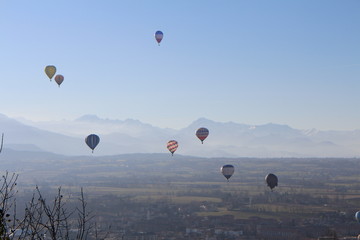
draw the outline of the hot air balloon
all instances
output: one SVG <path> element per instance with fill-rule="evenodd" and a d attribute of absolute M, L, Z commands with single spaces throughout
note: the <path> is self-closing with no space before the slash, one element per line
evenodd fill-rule
<path fill-rule="evenodd" d="M 355 218 L 360 224 L 360 211 L 359 211 L 355 213 Z"/>
<path fill-rule="evenodd" d="M 49 65 L 45 67 L 45 72 L 48 77 L 49 77 L 49 78 L 51 82 L 52 77 L 55 75 L 56 71 L 56 67 L 52 65 Z"/>
<path fill-rule="evenodd" d="M 161 40 L 162 42 L 163 36 L 163 32 L 161 31 L 156 31 L 155 36 L 156 42 L 157 40 L 159 47 L 160 45 Z"/>
<path fill-rule="evenodd" d="M 59 86 L 59 88 L 64 79 L 63 75 L 58 74 L 58 75 L 55 76 L 55 80 L 56 82 Z"/>
<path fill-rule="evenodd" d="M 209 130 L 206 128 L 200 128 L 196 131 L 196 135 L 201 141 L 203 145 L 203 142 L 207 137 L 209 134 Z"/>
<path fill-rule="evenodd" d="M 232 165 L 225 165 L 223 166 L 222 166 L 220 170 L 221 170 L 221 172 L 227 180 L 228 182 L 229 180 L 229 178 L 233 175 L 234 171 L 234 166 Z"/>
<path fill-rule="evenodd" d="M 2 136 L 0 150 L 0 154 L 2 152 L 3 146 L 4 133 L 2 133 Z"/>
<path fill-rule="evenodd" d="M 89 147 L 90 148 L 92 149 L 92 153 L 94 151 L 95 147 L 99 144 L 100 140 L 99 136 L 98 136 L 95 134 L 91 134 L 85 138 L 85 141 L 86 143 Z"/>
<path fill-rule="evenodd" d="M 177 149 L 178 147 L 178 142 L 175 140 L 170 140 L 167 144 L 167 148 L 172 154 L 172 156 Z"/>
<path fill-rule="evenodd" d="M 265 178 L 265 180 L 267 184 L 270 188 L 271 190 L 278 185 L 278 180 L 277 176 L 271 173 L 269 173 Z"/>

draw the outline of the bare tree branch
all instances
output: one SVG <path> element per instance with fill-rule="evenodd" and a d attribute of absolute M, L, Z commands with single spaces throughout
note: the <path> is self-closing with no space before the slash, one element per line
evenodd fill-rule
<path fill-rule="evenodd" d="M 17 192 L 15 189 L 16 183 L 18 176 L 19 175 L 15 174 L 15 173 L 11 175 L 7 172 L 2 176 L 0 186 L 0 239 L 8 239 L 7 236 L 8 226 L 11 221 L 11 217 L 9 213 L 10 209 L 15 206 L 15 197 L 14 197 Z"/>
<path fill-rule="evenodd" d="M 77 208 L 78 216 L 78 231 L 76 239 L 79 240 L 87 239 L 89 232 L 93 226 L 89 224 L 89 223 L 94 216 L 90 215 L 93 213 L 87 211 L 87 204 L 84 197 L 83 188 L 81 188 L 81 195 L 79 199 L 79 200 L 81 204 L 81 209 Z"/>
<path fill-rule="evenodd" d="M 49 201 L 45 197 L 41 192 L 37 185 L 30 201 L 25 204 L 25 209 L 24 216 L 19 219 L 16 215 L 17 208 L 15 195 L 17 192 L 16 188 L 18 176 L 17 174 L 9 174 L 7 171 L 0 179 L 0 240 L 13 240 L 23 239 L 42 240 L 49 239 L 56 240 L 60 239 L 65 240 L 75 239 L 80 240 L 85 240 L 91 238 L 90 234 L 94 229 L 96 240 L 98 236 L 96 224 L 91 222 L 94 217 L 91 211 L 88 211 L 83 189 L 82 187 L 79 199 L 79 205 L 72 210 L 68 210 L 66 203 L 68 202 L 63 198 L 61 186 L 59 187 L 56 196 Z M 78 232 L 71 232 L 76 229 Z M 77 215 L 73 216 L 76 211 Z"/>

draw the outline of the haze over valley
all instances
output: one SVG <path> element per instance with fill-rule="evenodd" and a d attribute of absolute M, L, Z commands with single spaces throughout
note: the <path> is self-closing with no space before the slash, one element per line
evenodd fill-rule
<path fill-rule="evenodd" d="M 83 139 L 89 134 L 94 133 L 100 135 L 101 141 L 94 153 L 96 156 L 132 153 L 167 153 L 166 142 L 172 139 L 179 141 L 179 147 L 176 154 L 204 157 L 356 157 L 360 155 L 360 130 L 346 131 L 319 131 L 315 129 L 295 129 L 287 125 L 272 123 L 261 125 L 253 125 L 231 122 L 217 122 L 204 118 L 199 118 L 186 127 L 181 129 L 160 128 L 140 121 L 131 119 L 121 120 L 102 119 L 94 115 L 85 115 L 73 120 L 68 120 L 41 122 L 35 122 L 20 118 L 16 120 L 1 114 L 0 119 L 0 131 L 5 133 L 5 143 L 4 147 L 17 150 L 42 151 L 66 155 L 86 155 L 91 153 Z M 209 136 L 202 145 L 195 135 L 195 131 L 201 127 L 207 127 L 210 132 Z"/>

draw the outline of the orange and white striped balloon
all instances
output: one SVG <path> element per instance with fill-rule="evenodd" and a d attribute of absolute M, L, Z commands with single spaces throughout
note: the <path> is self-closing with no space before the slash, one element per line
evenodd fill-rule
<path fill-rule="evenodd" d="M 172 154 L 172 156 L 177 149 L 178 147 L 178 142 L 175 140 L 170 140 L 167 144 L 167 148 Z"/>

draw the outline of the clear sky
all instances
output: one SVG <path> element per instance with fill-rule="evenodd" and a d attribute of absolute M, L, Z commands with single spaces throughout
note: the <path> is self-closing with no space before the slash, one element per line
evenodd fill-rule
<path fill-rule="evenodd" d="M 73 119 L 85 114 L 95 114 L 102 118 L 119 119 L 133 118 L 159 127 L 182 128 L 201 117 L 223 122 L 230 121 L 249 124 L 279 123 L 302 129 L 311 128 L 341 130 L 360 129 L 360 0 L 354 0 L 293 0 L 226 0 L 162 0 L 54 0 L 0 0 L 0 112 L 11 117 L 23 117 L 33 120 L 50 120 Z M 58 73 L 66 78 L 60 88 L 44 74 L 45 65 L 55 65 Z M 158 30 L 164 31 L 164 38 L 159 47 L 153 34 Z"/>

